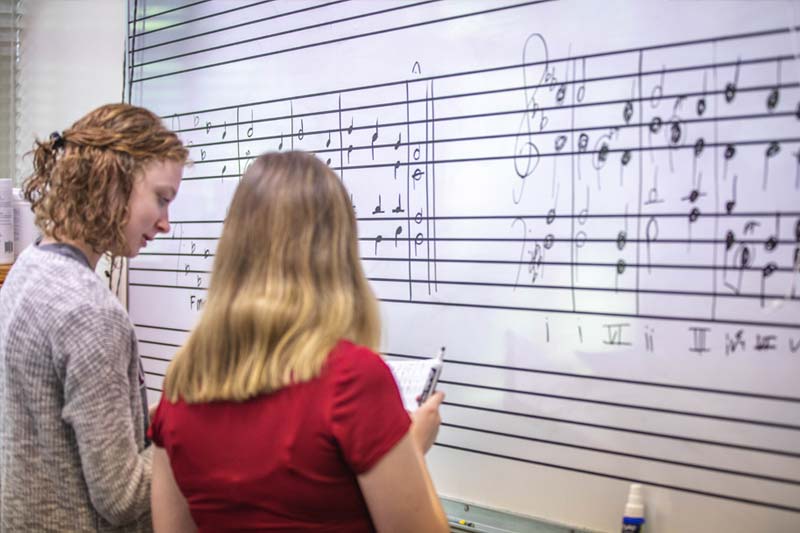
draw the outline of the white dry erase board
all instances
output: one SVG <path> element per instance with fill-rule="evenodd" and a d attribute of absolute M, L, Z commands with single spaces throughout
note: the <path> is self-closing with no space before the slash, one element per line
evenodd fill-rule
<path fill-rule="evenodd" d="M 430 357 L 444 344 L 449 355 L 438 387 L 446 393 L 441 432 L 427 460 L 441 495 L 582 527 L 616 531 L 630 482 L 643 483 L 650 531 L 800 531 L 800 303 L 797 290 L 800 237 L 800 6 L 786 1 L 386 1 L 164 2 L 129 1 L 131 63 L 127 72 L 131 102 L 153 108 L 190 146 L 195 165 L 188 170 L 172 213 L 172 229 L 130 263 L 129 304 L 154 400 L 168 362 L 201 312 L 226 209 L 244 167 L 263 150 L 311 150 L 337 170 L 350 192 L 359 222 L 362 260 L 380 302 L 384 326 L 383 352 L 394 358 Z"/>

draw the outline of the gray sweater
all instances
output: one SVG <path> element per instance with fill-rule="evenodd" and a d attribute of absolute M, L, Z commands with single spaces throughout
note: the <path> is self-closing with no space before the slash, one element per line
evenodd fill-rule
<path fill-rule="evenodd" d="M 17 260 L 0 292 L 0 532 L 35 531 L 51 532 L 150 531 L 149 497 L 150 493 L 151 448 L 145 448 L 146 409 L 143 405 L 140 366 L 135 335 L 126 311 L 86 263 L 82 254 L 30 246 Z"/>

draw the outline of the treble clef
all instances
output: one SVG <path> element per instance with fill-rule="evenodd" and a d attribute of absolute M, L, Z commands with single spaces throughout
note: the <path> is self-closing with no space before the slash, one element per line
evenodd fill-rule
<path fill-rule="evenodd" d="M 525 185 L 525 179 L 534 172 L 539 163 L 539 149 L 533 141 L 533 120 L 536 116 L 539 107 L 536 101 L 536 92 L 546 78 L 549 58 L 546 41 L 541 34 L 536 33 L 531 35 L 526 39 L 523 49 L 522 59 L 525 105 L 525 109 L 515 138 L 514 159 L 514 169 L 521 182 L 519 193 L 512 189 L 512 197 L 515 205 L 521 201 Z M 537 61 L 529 65 L 530 58 L 544 57 L 544 61 Z M 534 86 L 529 86 L 529 82 L 535 79 L 540 68 L 541 72 Z M 543 116 L 540 129 L 546 124 L 546 120 Z"/>

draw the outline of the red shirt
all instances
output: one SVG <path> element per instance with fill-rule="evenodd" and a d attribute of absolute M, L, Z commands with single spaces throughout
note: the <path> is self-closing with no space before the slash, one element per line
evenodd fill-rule
<path fill-rule="evenodd" d="M 342 532 L 375 531 L 356 476 L 371 469 L 409 430 L 410 421 L 390 370 L 380 357 L 368 348 L 342 340 L 331 352 L 320 376 L 308 382 L 294 385 L 242 402 L 223 401 L 199 404 L 171 403 L 162 397 L 148 433 L 155 444 L 166 449 L 177 484 L 188 502 L 193 519 L 201 532 L 273 530 L 278 531 L 319 531 Z"/>

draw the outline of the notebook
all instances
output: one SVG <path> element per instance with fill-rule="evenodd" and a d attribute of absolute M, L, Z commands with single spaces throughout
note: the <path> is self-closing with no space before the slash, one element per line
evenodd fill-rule
<path fill-rule="evenodd" d="M 395 378 L 406 410 L 412 412 L 434 392 L 443 366 L 444 346 L 437 357 L 422 360 L 402 361 L 393 360 L 387 362 Z"/>

